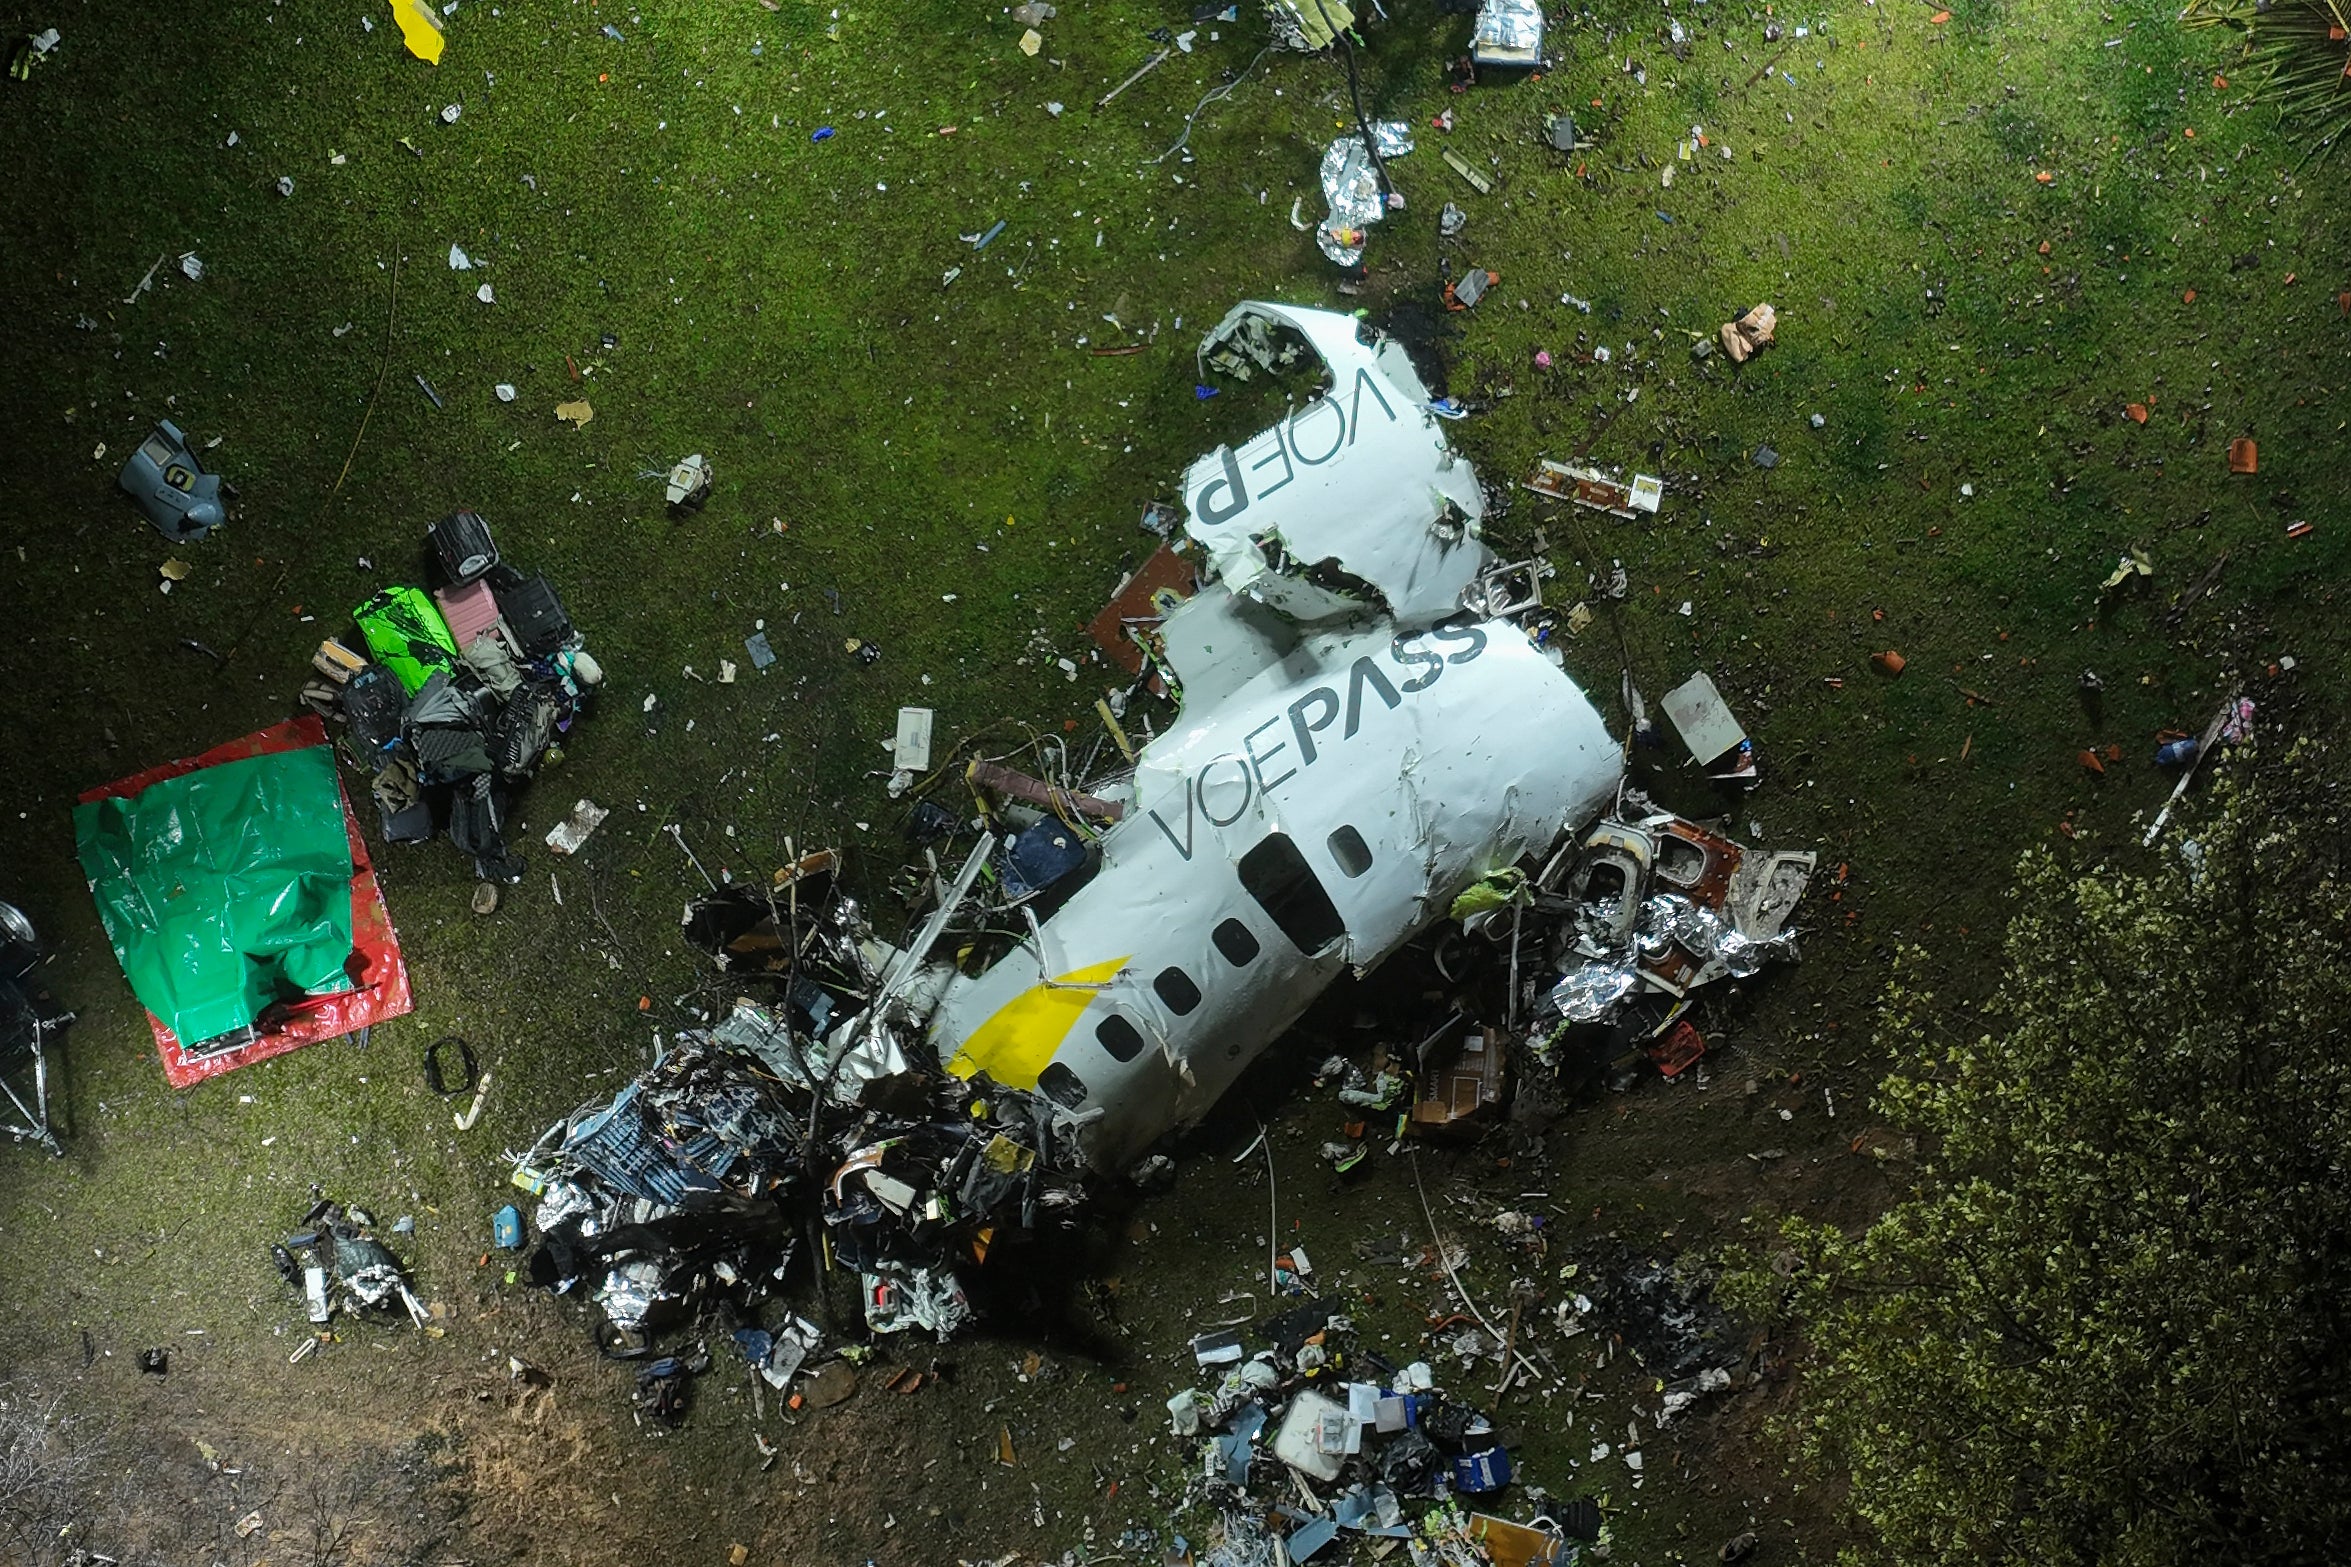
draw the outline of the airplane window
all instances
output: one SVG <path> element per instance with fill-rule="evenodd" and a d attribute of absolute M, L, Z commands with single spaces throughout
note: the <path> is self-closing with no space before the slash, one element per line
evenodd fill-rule
<path fill-rule="evenodd" d="M 1229 918 L 1220 923 L 1212 932 L 1212 940 L 1219 951 L 1233 967 L 1244 967 L 1256 958 L 1260 950 L 1259 944 L 1248 928 L 1237 919 Z"/>
<path fill-rule="evenodd" d="M 1300 952 L 1311 955 L 1325 950 L 1345 935 L 1345 926 L 1329 896 L 1292 840 L 1278 831 L 1269 835 L 1241 857 L 1236 868 L 1244 888 Z"/>
<path fill-rule="evenodd" d="M 1350 825 L 1344 825 L 1330 833 L 1327 842 L 1335 862 L 1343 874 L 1350 879 L 1358 878 L 1367 872 L 1372 864 L 1372 855 L 1368 845 L 1359 831 Z"/>
<path fill-rule="evenodd" d="M 1074 1112 L 1083 1108 L 1087 1098 L 1087 1089 L 1075 1073 L 1059 1062 L 1048 1063 L 1038 1078 L 1038 1089 L 1063 1108 Z"/>
<path fill-rule="evenodd" d="M 1114 1013 L 1106 1017 L 1096 1026 L 1096 1039 L 1113 1058 L 1123 1063 L 1134 1060 L 1143 1050 L 1145 1042 L 1142 1035 L 1127 1019 Z"/>
<path fill-rule="evenodd" d="M 1171 966 L 1160 972 L 1153 982 L 1155 992 L 1172 1013 L 1180 1017 L 1190 1014 L 1201 1002 L 1202 994 L 1192 980 L 1178 967 Z"/>

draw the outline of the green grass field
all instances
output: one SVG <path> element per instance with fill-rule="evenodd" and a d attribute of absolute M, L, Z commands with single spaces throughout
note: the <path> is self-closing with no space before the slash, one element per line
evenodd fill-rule
<path fill-rule="evenodd" d="M 1664 512 L 1632 524 L 1518 495 L 1488 533 L 1504 553 L 1547 552 L 1562 603 L 1621 559 L 1631 589 L 1568 648 L 1569 667 L 1613 716 L 1624 671 L 1648 697 L 1708 669 L 1760 744 L 1764 787 L 1732 801 L 1669 769 L 1661 793 L 1844 869 L 1806 908 L 1806 964 L 1723 1025 L 1762 1059 L 1869 1080 L 1868 1006 L 1895 943 L 1929 946 L 1959 997 L 1985 992 L 2008 866 L 2064 827 L 2117 851 L 2170 786 L 2151 761 L 2158 729 L 2196 729 L 2233 687 L 2317 730 L 2340 715 L 2351 281 L 2341 161 L 2315 163 L 2232 81 L 2225 37 L 2181 31 L 2155 0 L 1648 6 L 1608 3 L 1553 18 L 1551 71 L 1446 90 L 1467 24 L 1407 0 L 1363 35 L 1365 108 L 1416 127 L 1357 295 L 1289 219 L 1321 215 L 1316 162 L 1352 118 L 1337 59 L 1266 53 L 1263 18 L 1199 22 L 1195 44 L 1097 110 L 1185 10 L 1067 5 L 1033 59 L 999 8 L 750 1 L 455 6 L 438 68 L 408 57 L 383 5 L 82 3 L 9 16 L 64 40 L 27 82 L 0 82 L 0 154 L 15 171 L 1 242 L 0 416 L 12 456 L 0 558 L 8 769 L 0 794 L 0 887 L 58 941 L 50 983 L 74 1008 L 61 1162 L 18 1150 L 0 1187 L 0 1366 L 54 1374 L 85 1329 L 114 1351 L 168 1337 L 264 1413 L 316 1399 L 316 1370 L 283 1365 L 287 1310 L 259 1247 L 324 1190 L 420 1217 L 418 1267 L 443 1292 L 557 1332 L 562 1310 L 508 1293 L 475 1262 L 511 1149 L 634 1070 L 698 976 L 674 929 L 693 876 L 661 828 L 675 822 L 707 866 L 752 874 L 820 841 L 863 849 L 876 886 L 896 864 L 896 810 L 877 777 L 900 703 L 936 706 L 943 736 L 1082 720 L 1106 681 L 1080 628 L 1152 541 L 1135 522 L 1194 456 L 1265 417 L 1263 399 L 1195 398 L 1197 339 L 1244 297 L 1362 309 L 1437 347 L 1473 416 L 1449 432 L 1493 482 L 1572 456 L 1666 476 Z M 418 578 L 425 526 L 460 505 L 485 513 L 510 560 L 549 572 L 612 679 L 603 704 L 528 797 L 525 842 L 585 794 L 616 812 L 580 860 L 539 855 L 494 919 L 468 914 L 469 868 L 445 845 L 386 853 L 384 880 L 421 1000 L 363 1054 L 337 1043 L 173 1095 L 78 883 L 68 813 L 77 791 L 285 716 L 315 644 L 381 583 Z M 243 494 L 235 521 L 202 545 L 169 547 L 114 488 L 114 471 L 158 416 L 174 418 Z M 448 1031 L 482 1046 L 497 1085 L 471 1133 L 416 1081 L 415 1051 Z M 1617 1560 L 1691 1558 L 1730 1503 L 1650 1492 Z M 1641 1180 L 1595 1122 L 1558 1191 L 1567 1208 Z M 1778 344 L 1742 368 L 1690 349 L 1758 300 L 1779 310 Z M 718 469 L 708 509 L 673 520 L 653 473 L 698 450 Z M 1730 1184 L 1675 1220 L 1723 1232 L 1766 1198 Z M 1477 311 L 1442 311 L 1440 266 L 1500 274 Z M 1177 1289 L 1199 1251 L 1130 1258 L 1129 1288 Z M 2218 587 L 2169 626 L 2165 607 L 2225 551 Z M 2135 546 L 2154 577 L 2103 597 L 2097 584 Z M 474 1314 L 451 1331 L 469 1359 L 507 1341 Z M 1255 65 L 1162 162 L 1203 92 Z M 1591 147 L 1557 154 L 1537 132 L 1571 111 Z M 753 674 L 742 643 L 762 623 L 781 660 Z M 780 1560 L 881 1555 L 866 1535 Z M 1483 196 L 1439 159 L 1448 146 L 1492 179 Z M 2259 440 L 2259 473 L 2228 473 L 2236 436 Z M 1022 1528 L 1021 1547 L 1049 1558 L 1078 1540 Z M 163 597 L 156 569 L 175 554 L 195 569 Z M 1458 241 L 1436 235 L 1447 200 L 1469 214 Z"/>

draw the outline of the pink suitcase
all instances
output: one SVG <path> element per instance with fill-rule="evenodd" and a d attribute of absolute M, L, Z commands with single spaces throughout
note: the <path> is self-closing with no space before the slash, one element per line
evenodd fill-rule
<path fill-rule="evenodd" d="M 493 593 L 485 579 L 460 587 L 445 587 L 436 591 L 434 596 L 461 652 L 470 646 L 479 635 L 497 626 L 500 616 Z"/>

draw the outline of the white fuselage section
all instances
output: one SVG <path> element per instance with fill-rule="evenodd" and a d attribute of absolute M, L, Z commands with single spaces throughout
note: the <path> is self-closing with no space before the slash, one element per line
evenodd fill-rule
<path fill-rule="evenodd" d="M 1196 1120 L 1346 967 L 1367 971 L 1446 913 L 1455 897 L 1481 876 L 1548 847 L 1610 806 L 1621 774 L 1621 750 L 1586 697 L 1513 623 L 1462 619 L 1399 635 L 1391 626 L 1313 631 L 1206 711 L 1191 711 L 1141 754 L 1128 814 L 1102 834 L 1100 870 L 1022 945 L 978 977 L 950 980 L 933 1020 L 931 1042 L 952 1068 L 1043 1091 L 1091 1120 L 1084 1135 L 1090 1159 L 1105 1170 L 1125 1167 L 1163 1133 Z M 1233 615 L 1233 600 L 1211 591 L 1176 616 Z"/>

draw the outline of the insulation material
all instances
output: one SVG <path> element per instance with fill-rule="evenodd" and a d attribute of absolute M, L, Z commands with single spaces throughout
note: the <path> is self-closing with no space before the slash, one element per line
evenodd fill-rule
<path fill-rule="evenodd" d="M 1542 64 L 1543 12 L 1538 0 L 1484 0 L 1478 11 L 1472 34 L 1470 53 L 1476 65 L 1536 68 Z"/>
<path fill-rule="evenodd" d="M 1343 136 L 1330 142 L 1319 167 L 1319 180 L 1330 211 L 1315 231 L 1318 248 L 1334 263 L 1344 267 L 1357 267 L 1363 260 L 1366 230 L 1385 215 L 1387 204 L 1373 150 L 1381 160 L 1397 158 L 1413 150 L 1409 128 L 1403 121 L 1373 124 L 1374 147 L 1368 150 L 1361 136 Z"/>

